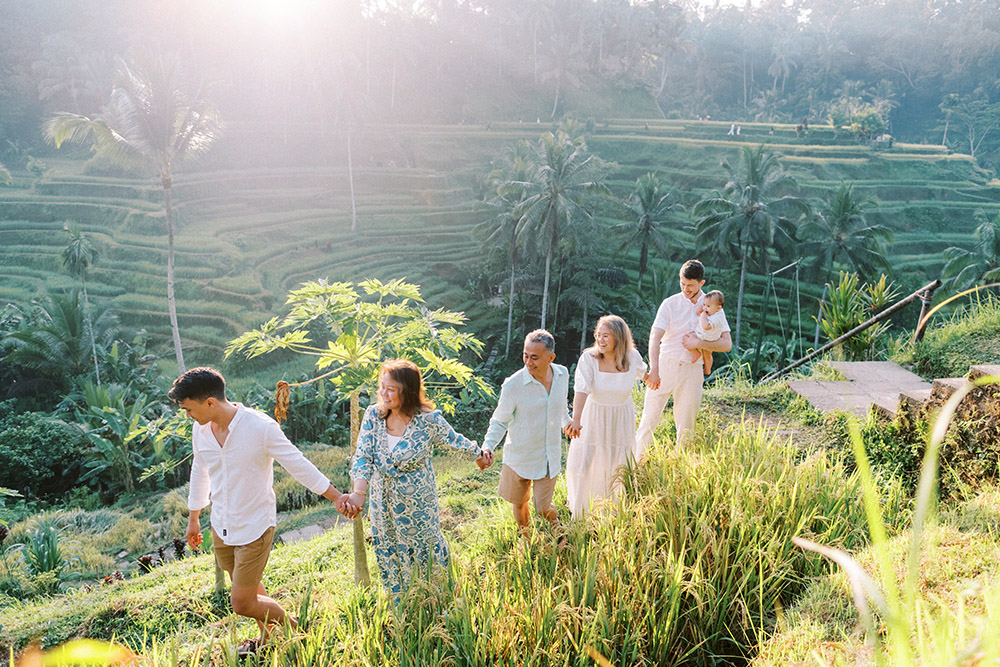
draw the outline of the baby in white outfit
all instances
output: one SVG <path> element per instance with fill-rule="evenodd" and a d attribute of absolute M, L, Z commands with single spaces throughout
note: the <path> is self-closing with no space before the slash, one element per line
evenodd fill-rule
<path fill-rule="evenodd" d="M 706 294 L 700 306 L 695 310 L 698 317 L 698 323 L 695 328 L 695 334 L 701 340 L 711 342 L 718 340 L 723 332 L 723 324 L 727 321 L 723 310 L 724 296 L 720 290 L 714 290 Z M 700 356 L 703 360 L 704 372 L 706 376 L 711 373 L 712 365 L 712 352 L 707 350 L 695 350 L 693 353 L 692 362 L 696 362 Z"/>

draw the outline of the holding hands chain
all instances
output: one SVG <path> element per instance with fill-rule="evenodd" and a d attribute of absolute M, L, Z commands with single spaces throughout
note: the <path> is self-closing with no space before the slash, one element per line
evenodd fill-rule
<path fill-rule="evenodd" d="M 494 455 L 491 449 L 482 448 L 479 456 L 475 461 L 480 470 L 484 470 L 492 465 L 494 461 Z"/>

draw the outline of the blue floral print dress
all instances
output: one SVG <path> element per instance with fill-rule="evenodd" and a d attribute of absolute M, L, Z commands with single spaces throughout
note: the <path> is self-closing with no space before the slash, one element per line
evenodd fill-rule
<path fill-rule="evenodd" d="M 431 459 L 435 446 L 443 446 L 478 457 L 481 452 L 480 445 L 455 432 L 438 410 L 415 415 L 396 445 L 389 445 L 385 419 L 378 416 L 375 405 L 366 410 L 360 429 L 357 449 L 351 468 L 351 479 L 364 479 L 369 482 L 368 500 L 374 551 L 383 584 L 397 599 L 409 586 L 413 568 L 426 568 L 431 561 L 446 568 L 449 556 L 448 546 L 441 531 L 436 481 Z"/>

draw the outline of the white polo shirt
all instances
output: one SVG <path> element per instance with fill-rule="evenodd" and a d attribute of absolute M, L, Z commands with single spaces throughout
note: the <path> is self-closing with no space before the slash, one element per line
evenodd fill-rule
<path fill-rule="evenodd" d="M 703 302 L 705 295 L 701 290 L 694 304 L 680 292 L 674 294 L 662 301 L 657 311 L 652 327 L 661 329 L 665 332 L 660 343 L 659 360 L 664 362 L 689 361 L 692 353 L 684 348 L 682 341 L 686 334 L 693 333 L 698 323 L 698 317 L 696 313 L 697 306 Z M 720 334 L 731 330 L 723 311 L 718 311 L 722 316 Z"/>
<path fill-rule="evenodd" d="M 276 499 L 273 489 L 273 461 L 277 460 L 297 481 L 317 494 L 322 494 L 330 487 L 329 479 L 320 471 L 287 439 L 277 422 L 260 411 L 235 403 L 238 409 L 231 422 L 225 444 L 220 446 L 211 429 L 211 422 L 201 425 L 196 423 L 192 430 L 193 455 L 188 503 L 189 510 L 200 510 L 212 503 L 211 526 L 227 546 L 247 545 L 261 536 L 269 527 L 276 526 Z"/>

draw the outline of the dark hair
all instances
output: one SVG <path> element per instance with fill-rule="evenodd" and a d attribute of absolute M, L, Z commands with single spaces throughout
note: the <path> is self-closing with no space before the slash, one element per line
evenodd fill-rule
<path fill-rule="evenodd" d="M 693 259 L 685 262 L 680 269 L 680 275 L 683 279 L 700 281 L 704 279 L 705 273 L 704 266 L 699 260 Z"/>
<path fill-rule="evenodd" d="M 528 333 L 525 338 L 525 343 L 535 343 L 539 342 L 543 344 L 546 350 L 551 353 L 555 351 L 555 340 L 553 335 L 545 329 L 537 329 Z"/>
<path fill-rule="evenodd" d="M 220 400 L 225 400 L 225 381 L 222 375 L 217 370 L 207 367 L 198 367 L 186 371 L 174 381 L 168 393 L 168 398 L 177 403 L 189 399 L 202 402 L 211 397 Z"/>
<path fill-rule="evenodd" d="M 388 374 L 391 379 L 400 385 L 400 397 L 401 403 L 400 412 L 408 416 L 412 416 L 419 412 L 425 412 L 434 409 L 434 403 L 427 398 L 419 368 L 411 361 L 403 359 L 386 360 L 380 367 L 379 374 L 380 379 L 383 374 Z M 388 413 L 381 404 L 381 395 L 379 395 L 379 413 L 384 418 Z"/>
<path fill-rule="evenodd" d="M 717 300 L 719 306 L 723 308 L 725 299 L 723 292 L 717 290 L 713 290 L 705 294 L 705 299 L 712 299 Z"/>

